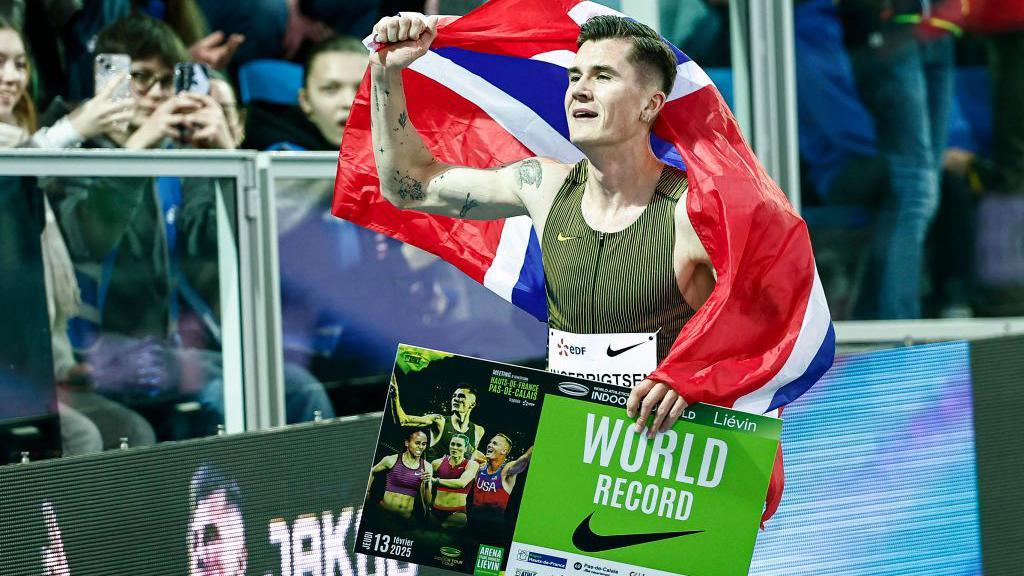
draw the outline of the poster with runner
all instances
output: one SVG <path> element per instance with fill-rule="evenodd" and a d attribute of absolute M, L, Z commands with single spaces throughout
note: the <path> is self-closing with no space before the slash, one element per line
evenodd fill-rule
<path fill-rule="evenodd" d="M 630 389 L 553 373 L 403 345 L 398 351 L 354 552 L 481 576 L 602 576 L 735 575 L 747 574 L 782 421 L 703 404 L 688 407 L 674 428 L 651 439 L 637 431 L 623 409 Z"/>
<path fill-rule="evenodd" d="M 470 574 L 479 572 L 497 575 L 504 566 L 527 473 L 540 409 L 541 389 L 554 378 L 546 372 L 404 345 L 399 345 L 367 491 L 366 505 L 354 548 L 357 552 Z"/>

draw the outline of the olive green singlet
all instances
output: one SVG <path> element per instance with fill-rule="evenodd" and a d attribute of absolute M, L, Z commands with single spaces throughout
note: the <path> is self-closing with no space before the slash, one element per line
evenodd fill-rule
<path fill-rule="evenodd" d="M 550 328 L 578 334 L 613 333 L 658 333 L 658 363 L 666 356 L 680 330 L 694 312 L 682 297 L 674 271 L 673 254 L 675 239 L 674 215 L 677 204 L 688 187 L 685 172 L 669 167 L 664 169 L 649 203 L 639 218 L 621 232 L 605 233 L 595 231 L 584 221 L 581 206 L 587 178 L 587 161 L 583 160 L 572 169 L 554 200 L 543 232 L 542 251 Z"/>

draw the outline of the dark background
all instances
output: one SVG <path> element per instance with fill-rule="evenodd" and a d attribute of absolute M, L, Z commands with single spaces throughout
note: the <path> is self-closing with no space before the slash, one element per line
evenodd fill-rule
<path fill-rule="evenodd" d="M 1024 435 L 1019 424 L 1024 407 L 1024 337 L 1014 337 L 971 341 L 970 350 L 973 391 L 974 427 L 978 477 L 978 502 L 980 518 L 983 568 L 986 575 L 1019 574 L 1024 561 L 1021 521 L 1024 516 Z"/>
<path fill-rule="evenodd" d="M 271 519 L 282 518 L 291 524 L 298 515 L 332 512 L 336 523 L 344 508 L 361 506 L 365 491 L 366 473 L 379 420 L 371 416 L 353 420 L 293 426 L 287 429 L 160 445 L 150 448 L 0 467 L 0 575 L 43 575 L 40 551 L 48 542 L 40 503 L 52 502 L 61 528 L 71 576 L 129 574 L 138 573 L 181 576 L 187 574 L 186 531 L 189 481 L 197 466 L 212 462 L 241 486 L 248 552 L 248 575 L 280 574 L 279 547 L 269 544 L 267 527 Z M 358 574 L 373 574 L 379 564 L 349 554 L 353 567 L 368 566 Z M 351 550 L 357 523 L 354 517 L 346 535 L 346 549 Z M 414 567 L 406 567 L 405 576 L 413 573 Z"/>

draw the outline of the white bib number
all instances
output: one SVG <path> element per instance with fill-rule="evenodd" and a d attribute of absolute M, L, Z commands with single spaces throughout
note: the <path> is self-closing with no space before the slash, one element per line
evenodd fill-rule
<path fill-rule="evenodd" d="M 657 334 L 650 333 L 576 334 L 549 328 L 548 355 L 548 371 L 631 388 L 645 379 L 657 366 Z"/>

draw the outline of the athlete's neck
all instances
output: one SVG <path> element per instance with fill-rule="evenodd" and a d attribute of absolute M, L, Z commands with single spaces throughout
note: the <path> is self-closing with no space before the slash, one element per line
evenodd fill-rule
<path fill-rule="evenodd" d="M 454 457 L 450 456 L 448 458 L 450 465 L 457 467 L 467 460 L 465 457 L 457 460 Z"/>
<path fill-rule="evenodd" d="M 497 471 L 504 464 L 506 460 L 506 456 L 501 456 L 497 457 L 487 459 L 488 465 L 488 473 L 493 473 Z"/>
<path fill-rule="evenodd" d="M 410 452 L 405 452 L 402 454 L 403 462 L 407 467 L 413 468 L 418 467 L 420 462 L 420 458 L 409 453 Z"/>
<path fill-rule="evenodd" d="M 654 155 L 646 138 L 642 140 L 621 142 L 613 146 L 592 147 L 584 150 L 588 160 L 587 179 L 583 209 L 589 224 L 599 230 L 606 230 L 602 224 L 614 221 L 620 213 L 643 209 L 649 203 L 665 165 Z"/>
<path fill-rule="evenodd" d="M 451 417 L 452 422 L 456 430 L 460 432 L 465 432 L 468 430 L 469 420 L 469 412 L 463 413 L 454 410 Z"/>

